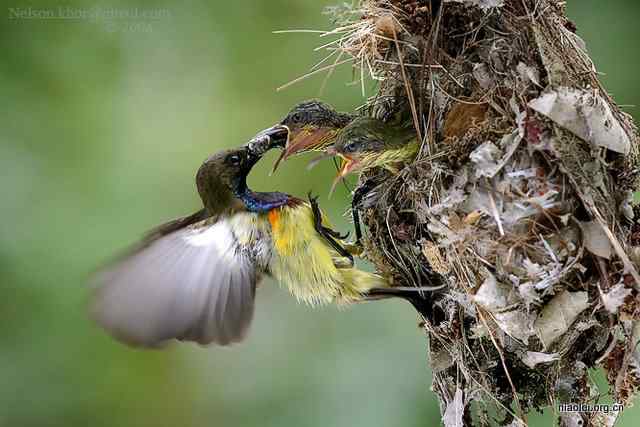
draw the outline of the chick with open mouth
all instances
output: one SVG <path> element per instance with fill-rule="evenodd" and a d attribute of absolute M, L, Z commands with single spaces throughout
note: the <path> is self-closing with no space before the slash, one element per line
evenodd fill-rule
<path fill-rule="evenodd" d="M 270 136 L 282 143 L 281 135 L 286 131 L 286 138 L 279 148 L 283 150 L 274 165 L 273 172 L 277 169 L 281 162 L 293 156 L 309 152 L 323 152 L 335 142 L 337 137 L 345 127 L 354 120 L 355 116 L 349 114 L 337 112 L 332 106 L 317 100 L 310 100 L 298 104 L 277 124 L 260 132 L 255 138 Z"/>

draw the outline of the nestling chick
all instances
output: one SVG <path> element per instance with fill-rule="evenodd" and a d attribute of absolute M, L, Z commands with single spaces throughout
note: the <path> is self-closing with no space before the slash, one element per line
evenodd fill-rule
<path fill-rule="evenodd" d="M 403 164 L 414 159 L 420 148 L 413 126 L 405 124 L 401 125 L 386 123 L 378 119 L 367 117 L 360 117 L 355 119 L 340 132 L 333 147 L 326 148 L 327 152 L 341 157 L 342 163 L 331 188 L 331 194 L 339 182 L 347 175 L 354 172 L 363 172 L 378 167 L 397 173 Z M 362 234 L 358 209 L 360 201 L 373 187 L 371 181 L 366 181 L 355 190 L 352 199 L 352 212 L 357 244 L 361 241 Z"/>
<path fill-rule="evenodd" d="M 259 134 L 270 134 L 279 132 L 284 128 L 288 133 L 288 137 L 282 153 L 274 165 L 274 171 L 282 160 L 286 160 L 292 156 L 312 151 L 322 151 L 334 143 L 341 130 L 356 117 L 352 115 L 338 112 L 331 106 L 318 100 L 311 100 L 296 104 L 281 122 L 263 131 Z"/>
<path fill-rule="evenodd" d="M 342 130 L 336 139 L 332 152 L 342 158 L 342 163 L 336 179 L 338 181 L 350 173 L 361 172 L 378 167 L 386 169 L 396 174 L 402 165 L 414 159 L 419 151 L 420 145 L 417 140 L 415 130 L 412 126 L 390 124 L 374 118 L 366 117 L 359 117 L 353 121 Z"/>

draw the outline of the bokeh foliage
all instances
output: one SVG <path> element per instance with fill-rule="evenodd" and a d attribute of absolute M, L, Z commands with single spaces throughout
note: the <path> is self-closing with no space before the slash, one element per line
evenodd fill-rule
<path fill-rule="evenodd" d="M 274 88 L 306 72 L 321 56 L 311 50 L 325 41 L 312 34 L 271 34 L 277 29 L 326 29 L 331 25 L 320 11 L 333 1 L 242 0 L 231 2 L 170 3 L 2 2 L 0 31 L 0 104 L 2 108 L 0 146 L 0 425 L 14 426 L 198 426 L 202 425 L 281 426 L 429 426 L 439 424 L 438 407 L 428 388 L 431 379 L 425 369 L 426 345 L 410 307 L 398 301 L 370 304 L 344 309 L 302 307 L 271 282 L 259 289 L 256 322 L 247 343 L 228 350 L 177 344 L 162 352 L 130 350 L 112 341 L 85 318 L 86 278 L 94 268 L 154 224 L 195 210 L 199 205 L 192 178 L 201 161 L 212 151 L 237 145 L 282 116 L 295 101 L 317 96 L 323 77 L 315 77 L 277 93 Z M 640 87 L 637 83 L 640 4 L 635 1 L 572 0 L 568 7 L 609 89 L 620 105 L 640 104 Z M 273 154 L 250 176 L 250 185 L 259 190 L 277 189 L 304 196 L 310 189 L 325 196 L 334 170 L 329 162 L 307 174 L 303 158 L 288 163 L 275 176 L 267 176 Z M 351 109 L 363 102 L 359 84 L 345 84 L 354 78 L 346 65 L 334 74 L 322 96 L 341 109 Z M 61 17 L 59 7 L 80 11 L 164 11 L 159 18 L 87 17 L 72 19 L 15 16 L 16 9 L 48 10 Z M 331 200 L 320 198 L 340 229 L 349 226 L 341 216 L 347 205 L 347 190 L 341 187 Z M 619 425 L 632 427 L 640 418 L 639 410 L 630 408 Z M 533 425 L 548 425 L 551 417 L 532 417 Z M 626 109 L 640 119 L 637 108 Z"/>

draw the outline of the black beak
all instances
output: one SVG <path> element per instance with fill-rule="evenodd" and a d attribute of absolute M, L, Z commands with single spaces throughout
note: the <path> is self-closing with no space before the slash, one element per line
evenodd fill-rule
<path fill-rule="evenodd" d="M 284 149 L 288 138 L 289 130 L 287 126 L 278 124 L 262 131 L 255 135 L 247 144 L 249 151 L 258 155 L 262 155 L 269 150 L 273 148 L 279 148 Z"/>

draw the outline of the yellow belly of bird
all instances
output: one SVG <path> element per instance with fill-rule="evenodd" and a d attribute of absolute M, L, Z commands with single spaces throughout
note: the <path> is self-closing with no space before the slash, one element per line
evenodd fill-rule
<path fill-rule="evenodd" d="M 373 167 L 382 167 L 389 170 L 394 174 L 399 172 L 398 164 L 401 164 L 413 160 L 416 156 L 419 150 L 420 146 L 416 140 L 398 149 L 390 149 L 381 154 L 379 153 L 372 154 L 370 159 L 366 159 L 364 163 L 370 164 Z"/>
<path fill-rule="evenodd" d="M 314 228 L 313 213 L 308 203 L 290 207 L 286 206 L 269 211 L 268 217 L 271 227 L 274 252 L 270 268 L 272 275 L 299 300 L 311 304 L 325 304 L 330 302 L 347 303 L 361 299 L 363 293 L 374 287 L 385 286 L 384 281 L 380 276 L 350 267 L 340 268 L 348 263 L 346 259 L 338 254 Z M 326 222 L 323 217 L 323 222 L 327 226 Z"/>

